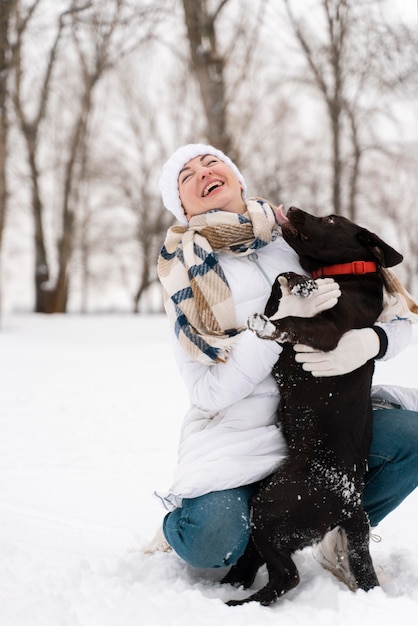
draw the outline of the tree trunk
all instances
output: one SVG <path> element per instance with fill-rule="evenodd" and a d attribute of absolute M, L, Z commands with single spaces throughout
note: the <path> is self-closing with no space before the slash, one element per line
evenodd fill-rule
<path fill-rule="evenodd" d="M 8 58 L 8 48 L 9 46 L 8 37 L 10 10 L 13 0 L 4 0 L 0 6 L 0 251 L 1 249 L 2 237 L 4 226 L 6 210 L 7 196 L 6 165 L 7 139 L 8 118 L 7 113 L 7 85 L 9 61 Z"/>
<path fill-rule="evenodd" d="M 183 0 L 184 11 L 191 55 L 192 70 L 198 81 L 202 97 L 202 101 L 207 121 L 207 134 L 209 142 L 229 155 L 231 151 L 231 140 L 227 127 L 225 82 L 224 81 L 224 60 L 219 51 L 215 28 L 215 23 L 219 10 L 214 14 L 209 13 L 207 0 Z"/>

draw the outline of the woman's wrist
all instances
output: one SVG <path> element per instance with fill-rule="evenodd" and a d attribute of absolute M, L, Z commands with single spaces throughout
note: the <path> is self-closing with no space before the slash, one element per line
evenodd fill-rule
<path fill-rule="evenodd" d="M 387 351 L 388 345 L 388 337 L 386 333 L 382 327 L 375 325 L 374 324 L 371 328 L 375 331 L 378 336 L 380 344 L 379 350 L 375 357 L 375 359 L 380 359 L 384 357 Z"/>

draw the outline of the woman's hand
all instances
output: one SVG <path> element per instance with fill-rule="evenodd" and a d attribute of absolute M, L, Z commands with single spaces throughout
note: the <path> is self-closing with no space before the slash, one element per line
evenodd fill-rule
<path fill-rule="evenodd" d="M 345 374 L 355 370 L 377 355 L 380 349 L 380 342 L 378 334 L 371 328 L 349 330 L 341 338 L 337 346 L 334 350 L 327 352 L 320 351 L 303 344 L 297 344 L 293 346 L 296 353 L 295 360 L 300 363 L 305 371 L 310 371 L 314 377 L 327 377 Z"/>

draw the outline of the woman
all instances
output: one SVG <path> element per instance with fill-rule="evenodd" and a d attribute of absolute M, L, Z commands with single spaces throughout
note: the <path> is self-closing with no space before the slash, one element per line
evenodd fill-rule
<path fill-rule="evenodd" d="M 224 567 L 235 563 L 244 550 L 250 534 L 248 501 L 260 480 L 275 470 L 286 452 L 275 418 L 279 397 L 271 371 L 282 350 L 280 344 L 259 338 L 245 327 L 249 314 L 263 311 L 275 277 L 281 272 L 292 271 L 303 273 L 296 254 L 282 239 L 279 223 L 285 218 L 280 208 L 276 210 L 263 199 L 246 199 L 246 184 L 241 172 L 227 156 L 211 145 L 189 144 L 178 149 L 163 166 L 160 187 L 164 204 L 177 218 L 181 225 L 170 228 L 158 262 L 159 277 L 164 288 L 166 312 L 174 328 L 174 351 L 179 370 L 189 392 L 191 405 L 185 417 L 180 438 L 178 463 L 171 488 L 167 494 L 158 494 L 168 511 L 163 524 L 164 538 L 180 557 L 196 568 Z M 418 413 L 396 407 L 396 390 L 385 389 L 389 407 L 374 411 L 374 433 L 366 479 L 365 504 L 372 527 L 376 525 L 418 485 Z M 333 352 L 324 354 L 296 345 L 298 360 L 316 376 L 341 374 L 355 369 L 371 358 L 389 358 L 405 347 L 411 338 L 411 324 L 409 319 L 398 319 L 347 333 Z M 340 294 L 337 283 L 321 280 L 313 298 L 300 298 L 287 292 L 280 305 L 280 315 L 313 316 L 317 312 L 334 306 Z M 335 543 L 345 539 L 336 531 L 329 539 L 331 567 L 341 569 L 340 556 L 335 551 Z"/>

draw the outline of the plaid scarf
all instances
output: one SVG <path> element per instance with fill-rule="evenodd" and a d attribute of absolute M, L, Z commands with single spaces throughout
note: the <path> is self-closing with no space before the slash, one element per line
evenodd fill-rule
<path fill-rule="evenodd" d="M 187 226 L 174 226 L 169 229 L 158 259 L 158 275 L 163 287 L 165 309 L 170 321 L 174 324 L 176 336 L 184 348 L 195 361 L 205 364 L 226 360 L 235 338 L 246 327 L 237 327 L 234 305 L 228 283 L 218 259 L 217 250 L 238 256 L 245 256 L 266 245 L 273 239 L 273 232 L 279 230 L 273 207 L 262 198 L 247 199 L 247 211 L 243 214 L 215 211 L 192 217 Z"/>

